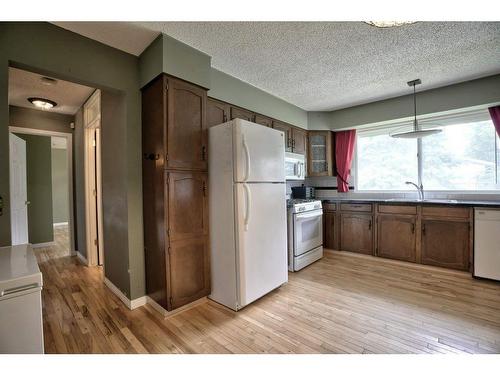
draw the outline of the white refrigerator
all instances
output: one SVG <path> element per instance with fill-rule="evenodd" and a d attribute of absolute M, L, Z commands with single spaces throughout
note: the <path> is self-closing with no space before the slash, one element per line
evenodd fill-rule
<path fill-rule="evenodd" d="M 265 295 L 288 281 L 287 264 L 287 241 L 286 194 L 284 162 L 284 132 L 238 119 L 209 128 L 209 196 L 211 263 L 211 285 L 212 291 L 209 298 L 236 311 Z"/>

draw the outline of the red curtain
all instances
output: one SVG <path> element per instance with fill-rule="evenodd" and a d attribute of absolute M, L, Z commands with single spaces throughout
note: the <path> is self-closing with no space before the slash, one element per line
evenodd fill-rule
<path fill-rule="evenodd" d="M 500 106 L 495 106 L 497 107 L 490 107 L 489 110 L 490 115 L 495 127 L 497 133 L 500 137 Z"/>
<path fill-rule="evenodd" d="M 335 150 L 337 173 L 337 186 L 338 192 L 347 192 L 349 189 L 349 180 L 356 136 L 356 130 L 348 130 L 348 131 L 335 132 Z"/>

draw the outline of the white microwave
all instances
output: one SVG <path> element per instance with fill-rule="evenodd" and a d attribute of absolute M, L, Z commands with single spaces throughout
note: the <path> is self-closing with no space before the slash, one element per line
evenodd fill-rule
<path fill-rule="evenodd" d="M 286 180 L 304 180 L 306 171 L 305 170 L 305 156 L 301 154 L 292 153 L 286 152 L 285 155 L 285 172 Z"/>

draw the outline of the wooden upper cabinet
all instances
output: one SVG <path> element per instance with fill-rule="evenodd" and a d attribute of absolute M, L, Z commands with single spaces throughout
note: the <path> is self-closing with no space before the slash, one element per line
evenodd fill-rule
<path fill-rule="evenodd" d="M 208 244 L 208 237 L 194 237 L 177 241 L 171 242 L 168 250 L 170 270 L 169 275 L 170 294 L 169 305 L 169 309 L 175 309 L 210 294 L 210 264 Z"/>
<path fill-rule="evenodd" d="M 208 181 L 207 174 L 202 172 L 167 172 L 168 218 L 169 240 L 174 241 L 208 234 Z"/>
<path fill-rule="evenodd" d="M 206 90 L 197 86 L 168 76 L 167 81 L 167 153 L 166 168 L 179 169 L 184 169 L 207 170 L 207 143 L 206 120 L 206 103 L 207 97 Z"/>
<path fill-rule="evenodd" d="M 355 252 L 364 254 L 373 255 L 373 218 L 371 214 L 351 213 L 341 213 L 340 218 L 340 230 L 341 250 Z"/>
<path fill-rule="evenodd" d="M 332 132 L 328 131 L 309 131 L 308 134 L 308 176 L 333 176 L 333 163 L 332 138 L 333 140 Z"/>
<path fill-rule="evenodd" d="M 275 120 L 273 122 L 273 128 L 284 132 L 285 134 L 284 140 L 285 144 L 285 151 L 288 152 L 292 152 L 292 149 L 291 126 L 285 123 Z"/>
<path fill-rule="evenodd" d="M 261 125 L 268 127 L 272 127 L 272 119 L 268 117 L 262 115 L 256 114 L 255 117 L 255 123 Z"/>
<path fill-rule="evenodd" d="M 387 214 L 380 214 L 377 219 L 377 255 L 381 257 L 412 262 L 416 262 L 416 216 L 407 216 Z"/>
<path fill-rule="evenodd" d="M 250 111 L 238 107 L 232 106 L 230 108 L 230 119 L 232 120 L 236 118 L 237 118 L 253 122 L 254 120 L 254 113 Z"/>
<path fill-rule="evenodd" d="M 224 123 L 225 122 L 229 121 L 229 116 L 230 106 L 226 103 L 211 98 L 207 98 L 207 105 L 206 116 L 207 128 Z"/>
<path fill-rule="evenodd" d="M 307 139 L 307 131 L 297 128 L 293 127 L 291 132 L 292 136 L 292 152 L 305 155 L 306 151 Z"/>
<path fill-rule="evenodd" d="M 421 235 L 422 237 L 421 262 L 425 264 L 463 270 L 468 270 L 469 266 L 469 257 L 471 248 L 470 241 L 470 223 L 467 221 L 459 221 L 442 219 L 422 219 L 422 228 Z"/>

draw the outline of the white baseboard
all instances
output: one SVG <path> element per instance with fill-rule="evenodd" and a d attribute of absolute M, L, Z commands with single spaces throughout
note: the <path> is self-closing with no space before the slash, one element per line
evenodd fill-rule
<path fill-rule="evenodd" d="M 104 279 L 104 283 L 122 302 L 131 310 L 135 309 L 146 304 L 146 296 L 143 296 L 133 300 L 131 300 L 122 293 L 109 279 L 105 278 Z"/>
<path fill-rule="evenodd" d="M 203 297 L 197 300 L 176 309 L 171 311 L 168 311 L 158 304 L 158 303 L 148 296 L 146 296 L 147 302 L 148 305 L 165 317 L 170 317 L 174 315 L 184 311 L 192 308 L 208 301 L 207 297 Z"/>
<path fill-rule="evenodd" d="M 84 255 L 77 251 L 75 252 L 77 257 L 79 261 L 85 265 L 88 265 L 88 261 L 85 256 L 82 256 Z"/>
<path fill-rule="evenodd" d="M 59 222 L 57 223 L 53 223 L 53 226 L 54 228 L 67 226 L 70 224 L 67 222 Z"/>
<path fill-rule="evenodd" d="M 39 243 L 31 244 L 32 249 L 33 248 L 48 247 L 53 246 L 55 245 L 55 241 L 50 241 L 52 242 Z"/>

